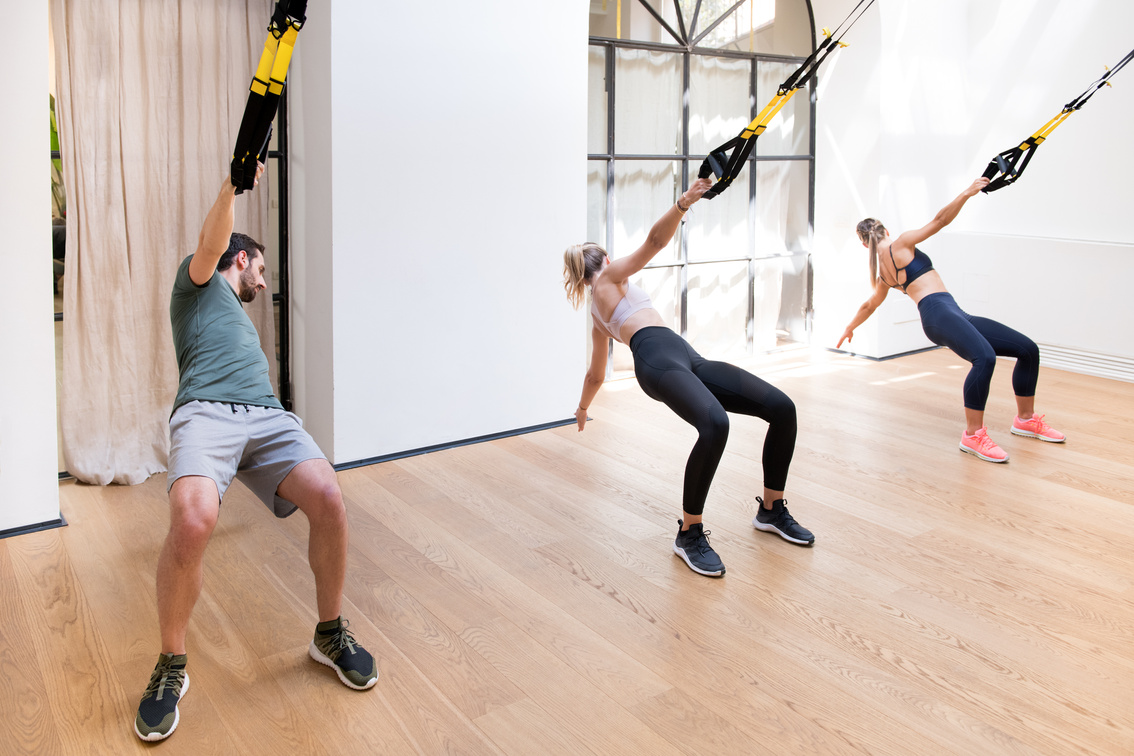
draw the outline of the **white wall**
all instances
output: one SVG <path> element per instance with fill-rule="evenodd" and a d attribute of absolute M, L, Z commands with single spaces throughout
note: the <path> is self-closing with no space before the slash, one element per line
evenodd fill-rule
<path fill-rule="evenodd" d="M 48 121 L 48 12 L 46 2 L 8 4 L 0 37 L 0 68 L 9 74 L 0 78 L 0 100 L 3 104 L 3 116 L 0 120 L 0 226 L 3 230 L 0 258 L 7 284 L 0 299 L 0 531 L 59 520 L 56 431 L 54 339 L 52 322 L 49 140 Z"/>
<path fill-rule="evenodd" d="M 1031 134 L 1134 47 L 1134 4 L 1126 0 L 1002 0 L 988 3 L 970 2 L 968 14 L 970 43 L 967 77 L 973 122 L 964 134 L 964 150 L 983 157 L 981 167 L 994 155 Z M 1134 229 L 1129 220 L 1132 193 L 1129 178 L 1134 170 L 1134 152 L 1128 140 L 1134 116 L 1134 63 L 1113 76 L 1113 87 L 1102 87 L 1079 112 L 1072 114 L 1037 151 L 1022 180 L 965 212 L 954 227 L 965 231 L 1130 244 L 1134 239 Z M 990 71 L 1002 75 L 999 81 L 988 76 Z M 1005 39 L 1003 28 L 1012 31 Z"/>
<path fill-rule="evenodd" d="M 820 75 L 817 154 L 815 335 L 817 344 L 832 346 L 868 292 L 865 251 L 854 236 L 854 223 L 866 216 L 880 217 L 892 231 L 921 226 L 983 170 L 991 156 L 1026 138 L 1129 51 L 1134 5 L 1123 0 L 971 0 L 965 3 L 910 3 L 879 0 L 846 38 L 852 44 Z M 962 307 L 1000 319 L 1035 338 L 1047 357 L 1061 351 L 1092 353 L 1080 366 L 1067 359 L 1060 365 L 1095 373 L 1086 363 L 1108 355 L 1120 363 L 1134 352 L 1134 341 L 1123 329 L 1104 327 L 1104 322 L 1129 322 L 1130 311 L 1116 285 L 1134 274 L 1134 230 L 1127 220 L 1132 194 L 1127 181 L 1134 159 L 1127 137 L 1134 112 L 1134 98 L 1122 91 L 1134 81 L 1133 67 L 1116 75 L 1114 88 L 1105 88 L 1040 146 L 1024 177 L 1014 186 L 972 199 L 951 227 L 924 245 Z M 893 292 L 882 309 L 855 334 L 854 351 L 873 356 L 890 355 L 927 345 L 911 301 Z M 814 0 L 817 26 L 835 25 L 853 4 L 847 0 Z M 1063 326 L 1053 327 L 1050 299 L 1062 301 Z M 1092 305 L 1088 314 L 1075 307 L 1085 296 Z M 1100 278 L 1095 265 L 1105 260 L 1106 274 Z"/>
<path fill-rule="evenodd" d="M 1041 360 L 1047 365 L 1134 381 L 1134 337 L 1128 327 L 1134 320 L 1134 302 L 1124 288 L 1134 274 L 1134 227 L 1129 220 L 1134 192 L 1130 187 L 1134 156 L 1129 140 L 1134 114 L 1134 66 L 1126 66 L 1078 112 L 1071 115 L 1037 151 L 1019 182 L 973 203 L 941 237 L 942 262 L 964 273 L 947 279 L 961 306 L 993 317 L 1030 335 L 1041 347 Z M 1133 48 L 1134 4 L 1123 0 L 1027 2 L 1006 0 L 996 3 L 971 3 L 968 14 L 971 49 L 968 76 L 973 124 L 964 134 L 964 152 L 988 157 L 1012 146 L 1014 141 L 1032 133 Z M 1016 86 L 1006 89 L 989 80 L 975 51 Z M 1006 26 L 1016 31 L 1008 41 L 997 31 Z"/>
<path fill-rule="evenodd" d="M 302 379 L 297 376 L 297 403 L 318 442 L 341 463 L 567 419 L 575 407 L 583 373 L 584 316 L 568 307 L 561 284 L 562 249 L 586 236 L 586 159 L 587 5 L 568 1 L 531 4 L 518 14 L 513 6 L 452 1 L 382 6 L 380 43 L 374 40 L 374 5 L 363 0 L 337 0 L 312 9 L 299 42 L 292 114 L 301 97 L 302 133 L 294 134 L 304 187 L 292 210 L 305 224 L 296 287 L 305 287 L 297 302 L 297 360 L 307 360 Z M 333 429 L 314 418 L 333 396 Z"/>
<path fill-rule="evenodd" d="M 995 234 L 957 232 L 941 235 L 934 245 L 939 254 L 934 259 L 962 308 L 1000 321 L 1027 334 L 1041 346 L 1041 359 L 1045 365 L 1125 380 L 1134 378 L 1134 337 L 1129 329 L 1134 322 L 1134 298 L 1125 293 L 1125 283 L 1111 278 L 1113 272 L 1127 276 L 1132 275 L 1132 245 Z M 1020 271 L 1032 271 L 1031 277 L 1047 276 L 1042 289 L 1016 285 Z M 1058 291 L 1060 302 L 1043 295 L 1043 291 Z"/>
<path fill-rule="evenodd" d="M 311 4 L 308 21 L 299 35 L 288 77 L 289 138 L 290 260 L 292 374 L 294 409 L 328 458 L 334 461 L 334 367 L 332 306 L 333 298 L 332 276 L 334 260 L 331 117 L 332 25 L 329 11 Z"/>
<path fill-rule="evenodd" d="M 813 241 L 814 297 L 813 344 L 833 347 L 855 309 L 869 293 L 867 257 L 854 235 L 855 224 L 864 217 L 881 214 L 882 155 L 885 148 L 881 102 L 884 86 L 881 69 L 882 11 L 877 2 L 856 24 L 846 38 L 850 46 L 831 55 L 820 72 L 817 94 L 815 225 Z M 916 310 L 896 301 L 886 303 L 883 309 L 857 330 L 852 348 L 858 353 L 876 355 L 881 326 L 916 317 Z M 846 0 L 811 0 L 816 26 L 835 28 L 853 6 Z"/>

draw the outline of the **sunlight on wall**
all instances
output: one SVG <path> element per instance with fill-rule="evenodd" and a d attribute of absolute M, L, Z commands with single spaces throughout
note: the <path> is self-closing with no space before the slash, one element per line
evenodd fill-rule
<path fill-rule="evenodd" d="M 841 179 L 838 189 L 843 190 L 851 197 L 851 202 L 856 209 L 854 216 L 860 218 L 869 215 L 865 201 L 859 187 L 857 166 L 852 167 L 849 163 L 841 145 L 839 130 L 831 127 L 824 127 L 822 131 L 827 149 L 826 157 L 833 162 Z"/>

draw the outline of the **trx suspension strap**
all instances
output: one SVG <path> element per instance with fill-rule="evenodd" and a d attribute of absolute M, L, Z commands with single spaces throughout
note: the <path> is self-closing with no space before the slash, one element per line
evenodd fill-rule
<path fill-rule="evenodd" d="M 1054 129 L 1085 104 L 1096 91 L 1105 85 L 1110 86 L 1108 79 L 1134 58 L 1134 49 L 1112 68 L 1108 68 L 1106 74 L 1094 82 L 1080 95 L 1064 106 L 1062 111 L 1019 145 L 998 154 L 991 160 L 983 174 L 984 178 L 992 179 L 982 191 L 988 193 L 1012 184 L 1020 177 L 1035 153 L 1037 147 L 1044 142 Z"/>
<path fill-rule="evenodd" d="M 258 163 L 266 160 L 272 125 L 284 86 L 290 61 L 298 33 L 304 22 L 307 0 L 278 0 L 268 28 L 268 34 L 260 60 L 250 86 L 250 92 L 238 134 L 231 164 L 231 180 L 238 194 L 253 188 Z"/>
<path fill-rule="evenodd" d="M 775 116 L 787 103 L 798 89 L 802 89 L 829 54 L 839 47 L 847 47 L 840 39 L 873 4 L 875 0 L 859 0 L 858 4 L 833 33 L 827 27 L 822 30 L 825 38 L 800 67 L 781 84 L 777 93 L 749 125 L 736 137 L 711 151 L 699 169 L 699 178 L 707 178 L 713 174 L 718 180 L 703 197 L 710 200 L 725 190 L 739 174 L 755 145 L 756 140 L 766 129 Z"/>

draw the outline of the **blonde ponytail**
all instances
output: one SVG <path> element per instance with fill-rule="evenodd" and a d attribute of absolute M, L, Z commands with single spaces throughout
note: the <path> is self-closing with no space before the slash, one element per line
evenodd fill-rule
<path fill-rule="evenodd" d="M 564 252 L 564 287 L 569 301 L 576 310 L 586 301 L 586 286 L 602 268 L 603 261 L 606 257 L 605 249 L 594 243 L 589 242 L 582 244 L 573 245 Z"/>
<path fill-rule="evenodd" d="M 875 285 L 879 278 L 878 243 L 886 236 L 886 229 L 879 220 L 868 218 L 858 224 L 856 230 L 861 242 L 869 246 L 869 265 L 871 286 Z"/>

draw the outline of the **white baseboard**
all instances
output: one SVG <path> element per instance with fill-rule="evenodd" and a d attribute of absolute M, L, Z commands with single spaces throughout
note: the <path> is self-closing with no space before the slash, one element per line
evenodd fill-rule
<path fill-rule="evenodd" d="M 1039 343 L 1042 366 L 1055 368 L 1083 374 L 1096 376 L 1129 382 L 1134 382 L 1134 358 L 1113 355 L 1076 348 L 1071 348 Z"/>

